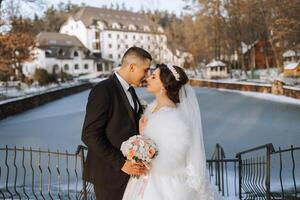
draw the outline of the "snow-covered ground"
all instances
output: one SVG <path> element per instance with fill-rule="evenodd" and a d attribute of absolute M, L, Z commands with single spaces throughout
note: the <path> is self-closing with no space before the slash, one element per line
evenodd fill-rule
<path fill-rule="evenodd" d="M 4 86 L 0 86 L 0 95 L 5 96 L 5 99 L 3 100 L 0 99 L 0 104 L 2 104 L 13 101 L 18 100 L 32 96 L 39 94 L 41 94 L 47 92 L 58 90 L 75 86 L 82 84 L 81 82 L 75 81 L 71 81 L 73 82 L 68 82 L 57 84 L 52 84 L 45 86 L 21 86 L 21 88 L 17 87 L 11 87 L 7 88 Z"/>
<path fill-rule="evenodd" d="M 221 89 L 214 89 L 216 90 L 233 93 L 237 93 L 245 96 L 262 99 L 270 101 L 282 103 L 295 104 L 300 106 L 300 100 L 293 98 L 282 95 L 276 95 L 268 93 L 260 93 L 256 92 L 242 91 L 237 90 Z"/>

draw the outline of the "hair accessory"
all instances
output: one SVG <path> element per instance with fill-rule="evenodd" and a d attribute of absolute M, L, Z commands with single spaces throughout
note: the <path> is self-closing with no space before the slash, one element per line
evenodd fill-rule
<path fill-rule="evenodd" d="M 170 65 L 169 67 L 168 65 L 168 67 L 174 76 L 176 81 L 179 81 L 180 80 L 180 76 L 178 72 L 176 71 L 175 67 Z"/>

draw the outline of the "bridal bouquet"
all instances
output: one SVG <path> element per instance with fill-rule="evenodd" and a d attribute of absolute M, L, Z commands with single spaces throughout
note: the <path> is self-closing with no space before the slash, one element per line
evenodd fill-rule
<path fill-rule="evenodd" d="M 124 156 L 129 160 L 133 162 L 143 162 L 147 168 L 149 168 L 150 162 L 158 155 L 158 151 L 156 145 L 153 140 L 142 135 L 137 135 L 130 137 L 128 140 L 123 142 L 121 146 L 121 150 Z"/>

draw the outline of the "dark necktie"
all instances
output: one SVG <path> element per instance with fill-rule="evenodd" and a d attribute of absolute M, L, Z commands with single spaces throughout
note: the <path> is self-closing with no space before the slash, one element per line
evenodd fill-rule
<path fill-rule="evenodd" d="M 131 85 L 128 90 L 130 93 L 131 94 L 134 105 L 134 110 L 137 114 L 138 110 L 138 98 L 134 89 Z"/>

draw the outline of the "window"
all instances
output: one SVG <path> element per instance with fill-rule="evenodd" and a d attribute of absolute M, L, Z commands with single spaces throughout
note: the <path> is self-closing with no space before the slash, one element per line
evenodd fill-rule
<path fill-rule="evenodd" d="M 136 38 L 134 34 L 133 37 L 134 41 Z"/>
<path fill-rule="evenodd" d="M 53 73 L 56 73 L 57 72 L 59 68 L 58 64 L 54 64 L 56 65 L 53 65 Z"/>
<path fill-rule="evenodd" d="M 130 30 L 136 30 L 136 27 L 132 24 L 130 24 L 128 28 Z"/>
<path fill-rule="evenodd" d="M 89 68 L 88 64 L 85 64 L 84 67 L 84 69 L 88 69 Z"/>
<path fill-rule="evenodd" d="M 74 67 L 76 71 L 77 70 L 79 69 L 79 65 L 77 64 L 76 63 Z"/>
<path fill-rule="evenodd" d="M 111 38 L 111 34 L 109 32 L 108 37 Z"/>
<path fill-rule="evenodd" d="M 143 30 L 149 32 L 150 30 L 151 29 L 147 26 L 145 26 L 144 25 Z"/>
<path fill-rule="evenodd" d="M 150 42 L 150 36 L 147 37 Z"/>
<path fill-rule="evenodd" d="M 120 44 L 119 45 L 118 43 L 117 48 L 120 49 Z"/>
<path fill-rule="evenodd" d="M 117 33 L 117 39 L 121 38 L 120 37 L 119 33 L 118 35 Z"/>
<path fill-rule="evenodd" d="M 100 50 L 100 43 L 98 42 L 94 43 L 93 44 L 93 48 L 96 50 Z"/>
<path fill-rule="evenodd" d="M 109 54 L 109 58 L 111 58 L 112 60 L 113 56 L 112 54 L 111 54 Z"/>
<path fill-rule="evenodd" d="M 121 57 L 120 53 L 119 55 L 118 53 L 118 59 L 122 58 Z"/>
<path fill-rule="evenodd" d="M 109 44 L 109 48 L 112 48 L 112 44 Z"/>
<path fill-rule="evenodd" d="M 128 45 L 125 45 L 126 50 L 128 47 Z"/>
<path fill-rule="evenodd" d="M 140 39 L 143 40 L 143 36 L 140 36 Z"/>
<path fill-rule="evenodd" d="M 98 32 L 95 32 L 95 38 L 98 39 L 100 38 L 100 32 L 96 31 Z"/>
<path fill-rule="evenodd" d="M 47 57 L 51 55 L 52 51 L 49 49 L 48 48 L 45 52 L 45 56 Z"/>
<path fill-rule="evenodd" d="M 125 35 L 125 39 L 129 38 L 128 37 L 126 33 Z"/>
<path fill-rule="evenodd" d="M 64 51 L 61 49 L 59 49 L 58 54 L 58 56 L 63 56 L 64 55 Z"/>
<path fill-rule="evenodd" d="M 74 57 L 78 57 L 78 52 L 76 50 L 74 53 Z"/>
<path fill-rule="evenodd" d="M 64 70 L 67 70 L 65 71 L 69 70 L 69 65 L 67 64 L 64 65 Z"/>
<path fill-rule="evenodd" d="M 103 71 L 103 67 L 102 63 L 98 64 L 97 65 L 97 71 Z"/>

